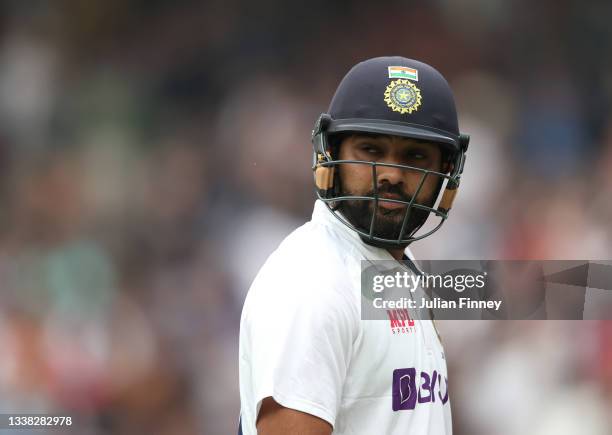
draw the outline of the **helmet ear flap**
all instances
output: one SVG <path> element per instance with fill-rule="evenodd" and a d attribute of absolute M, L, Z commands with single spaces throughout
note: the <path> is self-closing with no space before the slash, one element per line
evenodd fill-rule
<path fill-rule="evenodd" d="M 438 206 L 438 211 L 445 213 L 448 213 L 452 207 L 455 198 L 457 193 L 465 161 L 465 154 L 468 148 L 470 136 L 466 134 L 459 134 L 459 150 L 453 163 L 452 178 L 448 181 L 442 196 L 442 198 Z"/>
<path fill-rule="evenodd" d="M 322 166 L 318 162 L 315 169 L 315 182 L 316 186 L 319 190 L 327 192 L 333 190 L 334 180 L 334 166 Z M 318 156 L 322 159 L 321 155 Z"/>
<path fill-rule="evenodd" d="M 455 198 L 458 190 L 458 184 L 454 182 L 449 181 L 443 193 L 442 198 L 438 206 L 438 211 L 445 213 L 448 213 L 452 207 Z"/>
<path fill-rule="evenodd" d="M 318 119 L 312 133 L 312 141 L 314 150 L 313 157 L 313 165 L 315 184 L 320 194 L 323 198 L 327 198 L 331 196 L 334 188 L 334 165 L 325 165 L 323 164 L 332 160 L 328 143 L 327 130 L 332 120 L 330 114 L 322 113 Z"/>

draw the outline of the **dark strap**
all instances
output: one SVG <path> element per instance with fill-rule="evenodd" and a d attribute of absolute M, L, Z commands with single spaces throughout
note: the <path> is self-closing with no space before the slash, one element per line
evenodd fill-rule
<path fill-rule="evenodd" d="M 411 271 L 417 275 L 424 275 L 424 272 L 420 270 L 413 260 L 412 260 L 404 254 L 403 253 L 402 260 L 411 270 Z"/>

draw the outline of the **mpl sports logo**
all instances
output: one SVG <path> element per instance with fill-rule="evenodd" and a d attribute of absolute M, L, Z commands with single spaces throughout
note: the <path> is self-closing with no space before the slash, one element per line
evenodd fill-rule
<path fill-rule="evenodd" d="M 390 309 L 386 311 L 388 316 L 390 320 L 390 326 L 393 334 L 411 333 L 416 331 L 415 325 L 415 321 L 410 318 L 409 313 L 407 309 Z"/>
<path fill-rule="evenodd" d="M 435 370 L 431 374 L 421 371 L 418 376 L 415 368 L 401 368 L 393 371 L 392 396 L 392 407 L 393 411 L 406 410 L 412 410 L 416 408 L 417 403 L 437 403 L 446 404 L 448 400 L 448 380 Z M 441 385 L 444 381 L 444 387 Z"/>

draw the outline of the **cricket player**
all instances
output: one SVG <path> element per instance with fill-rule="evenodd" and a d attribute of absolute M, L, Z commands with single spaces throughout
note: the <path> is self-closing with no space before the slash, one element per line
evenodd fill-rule
<path fill-rule="evenodd" d="M 311 221 L 291 233 L 269 257 L 252 284 L 245 301 L 240 322 L 239 371 L 241 418 L 239 433 L 246 435 L 410 434 L 452 434 L 447 368 L 443 348 L 431 319 L 416 319 L 389 310 L 389 320 L 361 320 L 361 261 L 386 260 L 396 262 L 413 259 L 407 245 L 436 231 L 448 216 L 459 182 L 470 137 L 460 134 L 453 95 L 443 75 L 425 63 L 401 57 L 380 57 L 364 61 L 351 68 L 338 87 L 327 112 L 320 116 L 313 131 L 314 159 L 313 166 L 317 197 Z M 424 223 L 431 217 L 431 229 L 425 230 Z"/>

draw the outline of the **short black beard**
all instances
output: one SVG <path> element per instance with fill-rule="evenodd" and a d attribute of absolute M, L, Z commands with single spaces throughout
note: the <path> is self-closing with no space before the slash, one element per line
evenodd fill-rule
<path fill-rule="evenodd" d="M 372 236 L 389 240 L 398 240 L 401 232 L 402 225 L 406 212 L 406 207 L 391 210 L 383 208 L 379 205 Z M 338 209 L 349 222 L 359 230 L 369 234 L 375 203 L 373 199 L 371 200 L 348 200 L 339 202 Z M 407 238 L 417 231 L 426 221 L 430 213 L 429 211 L 413 207 L 412 206 L 409 218 L 406 224 L 403 239 Z M 378 194 L 388 193 L 400 196 L 398 200 L 408 202 L 412 199 L 397 185 L 385 185 L 379 188 Z M 425 206 L 432 207 L 435 201 L 435 197 L 427 199 Z M 344 191 L 341 196 L 361 196 L 354 193 Z M 374 197 L 374 192 L 370 191 L 363 196 Z"/>

